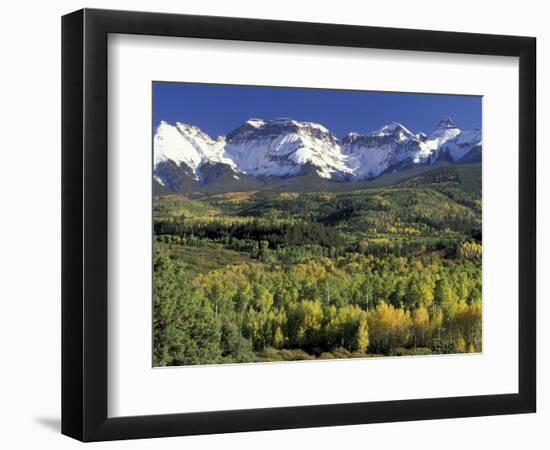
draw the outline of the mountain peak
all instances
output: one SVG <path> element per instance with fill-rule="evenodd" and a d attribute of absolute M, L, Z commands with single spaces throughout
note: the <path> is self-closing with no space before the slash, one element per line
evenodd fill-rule
<path fill-rule="evenodd" d="M 283 178 L 304 175 L 304 167 L 311 167 L 321 178 L 332 179 L 358 180 L 376 177 L 389 170 L 399 170 L 418 164 L 434 164 L 442 154 L 447 154 L 452 161 L 479 161 L 481 148 L 481 130 L 460 131 L 451 118 L 442 119 L 437 128 L 428 136 L 420 132 L 414 134 L 399 122 L 394 121 L 371 133 L 363 134 L 352 132 L 340 139 L 321 124 L 284 117 L 266 119 L 251 117 L 234 130 L 214 140 L 197 126 L 178 122 L 172 124 L 161 120 L 154 137 L 155 175 L 161 185 L 176 187 L 174 176 L 178 174 L 202 183 L 209 183 L 216 174 L 216 179 L 229 174 L 234 180 L 237 173 L 255 177 L 274 177 Z"/>
<path fill-rule="evenodd" d="M 279 117 L 266 122 L 267 125 L 275 126 L 290 127 L 298 129 L 309 129 L 321 132 L 327 134 L 332 134 L 327 128 L 320 124 L 315 122 L 303 121 L 295 120 L 290 118 L 284 117 Z"/>
<path fill-rule="evenodd" d="M 277 117 L 269 121 L 270 123 L 275 124 L 279 123 L 284 124 L 293 124 L 297 122 L 291 118 L 287 117 Z"/>
<path fill-rule="evenodd" d="M 294 134 L 302 136 L 308 136 L 318 139 L 327 139 L 332 142 L 336 142 L 336 138 L 327 128 L 320 124 L 312 122 L 300 121 L 286 117 L 279 117 L 266 120 L 258 118 L 250 118 L 237 128 L 227 134 L 226 138 L 227 142 L 234 144 L 248 139 L 265 138 L 276 136 L 290 135 Z"/>
<path fill-rule="evenodd" d="M 348 142 L 355 141 L 363 136 L 363 135 L 357 132 L 350 132 L 340 140 L 343 142 Z"/>
<path fill-rule="evenodd" d="M 441 120 L 440 121 L 437 127 L 437 128 L 442 129 L 440 128 L 446 129 L 453 128 L 457 128 L 453 120 L 449 117 L 448 117 Z"/>
<path fill-rule="evenodd" d="M 394 121 L 389 123 L 388 123 L 381 128 L 375 131 L 374 134 L 379 133 L 386 133 L 384 134 L 392 133 L 392 134 L 399 131 L 406 130 L 406 129 L 401 123 Z"/>
<path fill-rule="evenodd" d="M 262 119 L 258 118 L 249 118 L 245 123 L 255 128 L 259 128 L 266 124 L 266 121 Z"/>
<path fill-rule="evenodd" d="M 402 141 L 414 136 L 412 132 L 405 127 L 399 122 L 394 121 L 387 124 L 381 128 L 371 133 L 371 136 L 378 137 L 382 137 L 393 136 L 397 138 Z"/>

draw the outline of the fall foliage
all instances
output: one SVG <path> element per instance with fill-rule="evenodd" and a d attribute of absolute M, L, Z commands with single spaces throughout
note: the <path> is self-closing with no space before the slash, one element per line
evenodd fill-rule
<path fill-rule="evenodd" d="M 480 190 L 461 185 L 457 173 L 447 177 L 417 178 L 398 186 L 338 193 L 289 193 L 263 192 L 207 194 L 157 197 L 154 202 L 154 361 L 155 366 L 338 358 L 480 352 L 482 348 L 481 260 L 482 256 Z"/>

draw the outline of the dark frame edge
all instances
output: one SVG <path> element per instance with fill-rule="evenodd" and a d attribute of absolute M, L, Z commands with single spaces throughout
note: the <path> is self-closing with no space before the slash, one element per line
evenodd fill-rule
<path fill-rule="evenodd" d="M 86 441 L 98 441 L 119 440 L 231 433 L 334 426 L 346 426 L 368 424 L 455 418 L 468 418 L 485 416 L 532 413 L 532 406 L 521 394 L 500 394 L 494 395 L 447 398 L 436 398 L 362 403 L 341 404 L 226 411 L 216 411 L 201 413 L 175 414 L 123 417 L 107 419 Z M 480 407 L 480 400 L 485 403 Z"/>
<path fill-rule="evenodd" d="M 80 10 L 62 17 L 62 130 L 61 134 L 62 148 L 62 308 L 62 387 L 62 406 L 61 429 L 62 433 L 77 439 L 82 439 L 84 430 L 84 416 L 83 381 L 84 377 L 83 358 L 83 275 L 82 271 L 84 254 L 82 245 L 83 215 L 83 164 L 82 149 L 84 116 L 83 115 L 84 73 L 82 69 L 84 60 L 83 44 L 84 40 L 84 12 Z"/>
<path fill-rule="evenodd" d="M 519 392 L 523 399 L 529 412 L 536 412 L 537 401 L 536 396 L 537 389 L 536 382 L 537 373 L 536 356 L 536 337 L 537 323 L 536 319 L 537 295 L 536 251 L 537 203 L 536 180 L 537 176 L 536 165 L 537 156 L 536 151 L 536 38 L 527 38 L 519 56 L 519 168 L 518 172 L 519 180 L 518 216 L 519 224 L 519 281 L 518 291 L 519 305 Z"/>

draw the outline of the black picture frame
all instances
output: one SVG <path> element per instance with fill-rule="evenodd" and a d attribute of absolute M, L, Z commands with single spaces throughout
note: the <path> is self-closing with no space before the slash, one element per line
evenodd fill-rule
<path fill-rule="evenodd" d="M 536 38 L 478 34 L 232 18 L 84 9 L 62 17 L 62 433 L 83 441 L 92 441 L 342 425 L 536 412 L 536 80 Z M 107 414 L 108 387 L 107 328 L 107 197 L 107 36 L 112 33 L 351 47 L 510 56 L 519 57 L 519 290 L 517 294 L 519 306 L 519 380 L 518 393 L 491 395 L 255 409 L 109 418 Z"/>

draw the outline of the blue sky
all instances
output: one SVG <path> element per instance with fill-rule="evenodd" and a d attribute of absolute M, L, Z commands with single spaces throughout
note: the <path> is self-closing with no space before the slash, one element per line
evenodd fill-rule
<path fill-rule="evenodd" d="M 196 125 L 213 137 L 230 132 L 251 117 L 270 119 L 278 117 L 290 117 L 297 120 L 319 122 L 340 137 L 351 131 L 364 133 L 372 131 L 392 121 L 400 122 L 414 132 L 423 131 L 429 134 L 443 117 L 451 117 L 459 128 L 466 129 L 481 127 L 482 116 L 480 96 L 393 93 L 389 92 L 334 90 L 326 89 L 284 88 L 187 83 L 153 82 L 153 122 L 155 126 L 162 120 L 173 123 L 177 121 Z"/>

